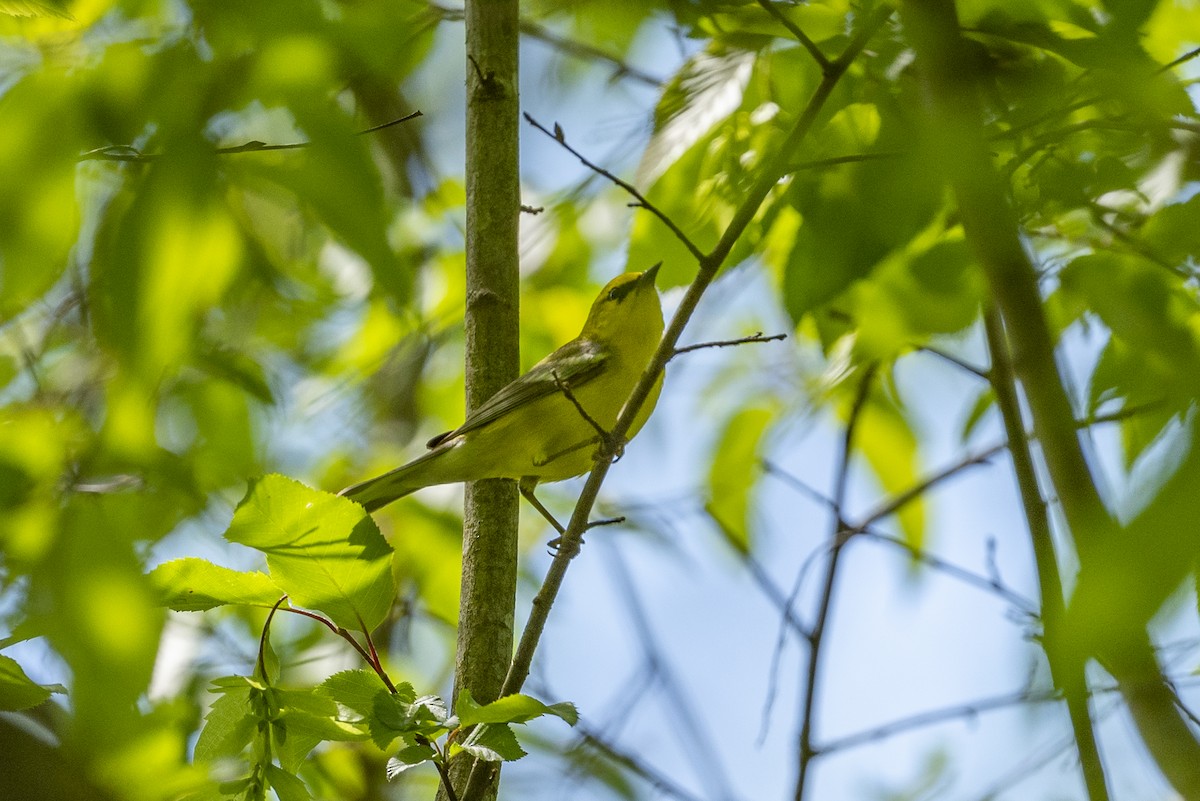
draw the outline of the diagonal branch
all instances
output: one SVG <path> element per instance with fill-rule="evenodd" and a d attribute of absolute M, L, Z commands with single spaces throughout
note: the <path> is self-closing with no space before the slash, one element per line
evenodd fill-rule
<path fill-rule="evenodd" d="M 698 261 L 704 260 L 705 254 L 672 219 L 650 201 L 634 186 L 604 168 L 597 165 L 567 143 L 561 128 L 556 122 L 553 133 L 526 111 L 524 117 L 530 125 L 556 141 L 561 147 L 574 156 L 587 168 L 607 179 L 634 197 L 636 201 L 634 205 L 645 209 L 660 219 Z"/>

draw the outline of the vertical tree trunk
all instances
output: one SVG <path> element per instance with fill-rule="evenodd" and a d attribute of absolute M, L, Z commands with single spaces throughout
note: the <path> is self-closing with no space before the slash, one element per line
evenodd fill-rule
<path fill-rule="evenodd" d="M 468 0 L 465 11 L 467 110 L 466 143 L 467 230 L 466 391 L 468 409 L 477 408 L 519 373 L 518 215 L 520 207 L 518 151 L 518 0 Z M 488 480 L 467 485 L 464 519 L 463 565 L 456 665 L 455 697 L 465 687 L 482 703 L 497 698 L 511 658 L 516 581 L 518 501 L 515 485 L 508 480 Z M 472 764 L 470 759 L 461 759 L 452 768 L 453 785 L 461 789 Z M 494 796 L 499 772 L 494 773 L 482 797 Z"/>

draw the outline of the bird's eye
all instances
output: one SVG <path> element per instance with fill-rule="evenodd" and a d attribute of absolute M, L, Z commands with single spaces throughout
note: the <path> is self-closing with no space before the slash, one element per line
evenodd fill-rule
<path fill-rule="evenodd" d="M 620 295 L 615 287 L 608 294 L 608 299 L 611 301 L 616 301 Z"/>

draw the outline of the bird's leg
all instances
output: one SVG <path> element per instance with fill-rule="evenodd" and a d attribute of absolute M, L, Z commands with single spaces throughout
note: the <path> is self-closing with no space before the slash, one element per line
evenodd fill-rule
<path fill-rule="evenodd" d="M 563 537 L 566 531 L 549 510 L 536 498 L 534 491 L 537 481 L 532 476 L 518 481 L 518 489 L 520 493 L 543 517 L 560 535 L 548 543 L 548 547 L 553 551 L 557 551 L 563 544 Z M 625 522 L 625 517 L 616 517 L 589 522 L 585 530 L 600 526 L 617 524 Z M 582 537 L 578 543 L 583 544 Z"/>
<path fill-rule="evenodd" d="M 561 380 L 556 371 L 551 371 L 556 385 L 566 398 L 573 404 L 580 415 L 597 433 L 602 444 L 603 452 L 615 461 L 619 459 L 623 454 L 625 442 L 616 440 L 604 427 L 589 414 L 576 397 L 567 383 Z"/>
<path fill-rule="evenodd" d="M 518 482 L 518 489 L 520 493 L 543 517 L 560 535 L 554 542 L 558 542 L 565 533 L 565 529 L 537 498 L 534 493 L 537 480 L 531 477 L 525 477 Z"/>

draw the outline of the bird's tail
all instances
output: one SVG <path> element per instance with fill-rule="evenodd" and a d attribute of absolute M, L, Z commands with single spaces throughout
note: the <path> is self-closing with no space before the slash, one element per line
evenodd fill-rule
<path fill-rule="evenodd" d="M 440 454 L 436 449 L 417 459 L 383 474 L 343 489 L 338 494 L 362 505 L 368 512 L 372 512 L 426 486 L 444 482 L 437 480 L 430 480 L 429 461 Z"/>

